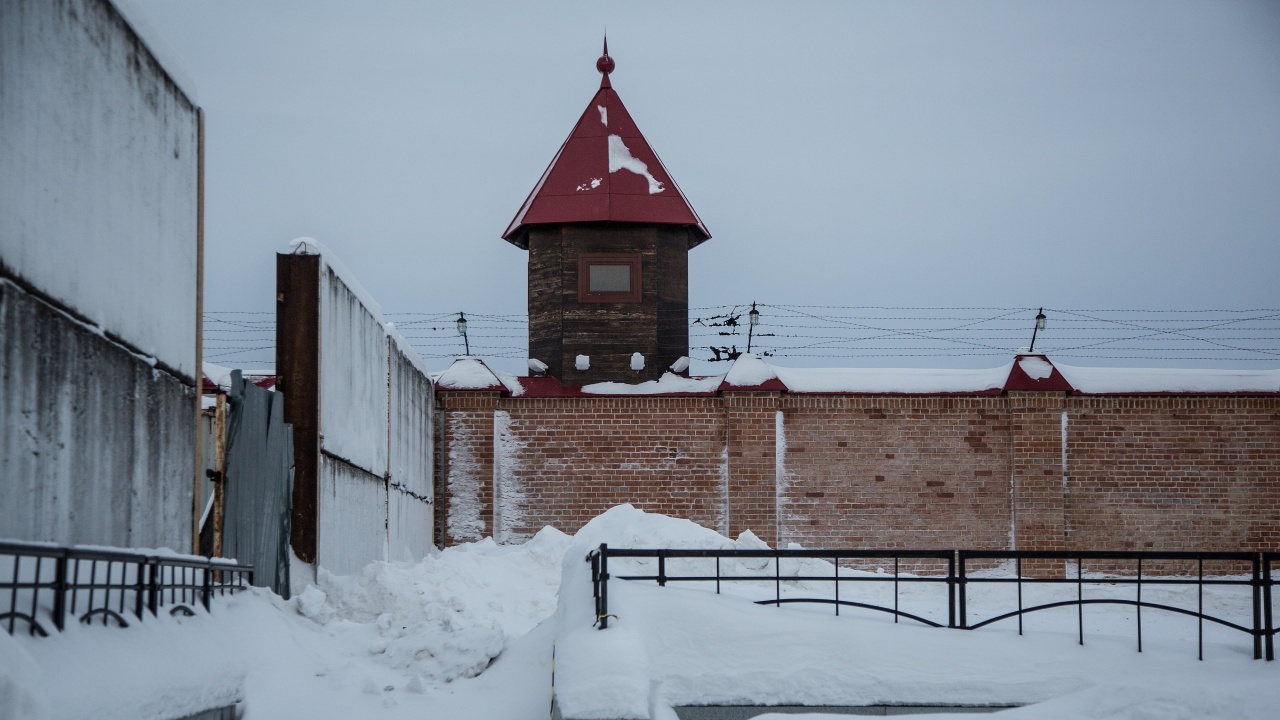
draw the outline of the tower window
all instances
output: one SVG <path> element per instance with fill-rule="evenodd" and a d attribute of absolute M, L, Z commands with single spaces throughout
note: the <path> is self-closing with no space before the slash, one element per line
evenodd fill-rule
<path fill-rule="evenodd" d="M 640 269 L 641 262 L 639 253 L 584 253 L 579 256 L 578 279 L 579 302 L 611 302 L 634 303 L 641 301 Z"/>

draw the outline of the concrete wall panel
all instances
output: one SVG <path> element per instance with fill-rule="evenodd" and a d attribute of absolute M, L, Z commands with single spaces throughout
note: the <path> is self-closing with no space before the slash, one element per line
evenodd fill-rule
<path fill-rule="evenodd" d="M 193 389 L 142 361 L 9 282 L 0 280 L 0 477 L 3 499 L 0 503 L 0 537 L 56 542 L 189 549 L 191 539 L 195 396 Z"/>
<path fill-rule="evenodd" d="M 0 273 L 12 275 L 188 379 L 196 377 L 197 167 L 198 111 L 110 3 L 100 0 L 8 0 L 0 4 L 0 215 Z"/>

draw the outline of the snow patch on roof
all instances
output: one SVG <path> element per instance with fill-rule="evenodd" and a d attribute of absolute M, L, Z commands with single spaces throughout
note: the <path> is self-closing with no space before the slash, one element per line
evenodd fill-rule
<path fill-rule="evenodd" d="M 724 378 L 724 384 L 736 387 L 753 387 L 761 385 L 770 380 L 779 379 L 779 375 L 775 372 L 775 368 L 752 353 L 743 353 L 735 361 Z"/>
<path fill-rule="evenodd" d="M 1058 364 L 1057 369 L 1078 392 L 1100 394 L 1151 393 L 1165 392 L 1186 393 L 1280 392 L 1280 370 L 1180 369 L 1082 367 Z"/>
<path fill-rule="evenodd" d="M 1018 359 L 1018 363 L 1022 370 L 1033 380 L 1040 380 L 1052 376 L 1054 366 L 1043 358 L 1029 356 Z"/>
<path fill-rule="evenodd" d="M 714 393 L 721 383 L 723 376 L 715 376 L 703 378 L 686 378 L 666 372 L 658 381 L 648 381 L 636 384 L 609 382 L 602 382 L 582 386 L 582 392 L 586 394 L 609 395 L 641 395 L 701 393 Z"/>
<path fill-rule="evenodd" d="M 648 191 L 650 195 L 664 192 L 663 183 L 655 179 L 649 171 L 647 164 L 633 156 L 620 136 L 610 134 L 608 138 L 608 150 L 609 172 L 613 173 L 623 169 L 645 177 L 648 183 Z"/>
<path fill-rule="evenodd" d="M 463 390 L 479 390 L 500 389 L 503 385 L 498 377 L 478 358 L 467 356 L 459 356 L 444 372 L 440 374 L 436 381 L 438 387 L 446 389 Z"/>
<path fill-rule="evenodd" d="M 493 371 L 479 358 L 468 356 L 460 356 L 443 372 L 433 377 L 438 388 L 452 390 L 506 390 L 514 396 L 519 396 L 525 393 L 517 375 L 504 372 Z"/>
<path fill-rule="evenodd" d="M 597 105 L 596 107 L 600 114 L 601 122 L 607 129 L 608 123 L 607 107 L 603 105 Z"/>

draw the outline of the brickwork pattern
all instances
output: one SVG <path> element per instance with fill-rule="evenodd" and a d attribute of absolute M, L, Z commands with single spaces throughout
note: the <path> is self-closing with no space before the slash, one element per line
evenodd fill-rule
<path fill-rule="evenodd" d="M 612 398 L 503 398 L 500 408 L 509 415 L 507 430 L 520 455 L 504 465 L 501 486 L 519 494 L 519 503 L 511 503 L 512 510 L 503 514 L 499 535 L 514 538 L 529 537 L 548 524 L 573 534 L 591 518 L 613 506 L 628 502 L 643 510 L 685 518 L 714 529 L 724 529 L 723 452 L 726 432 L 718 398 Z"/>
<path fill-rule="evenodd" d="M 808 547 L 967 548 L 1006 548 L 1010 531 L 1008 422 L 1002 398 L 975 398 L 856 396 L 784 396 L 787 486 L 781 500 L 785 542 L 798 542 Z"/>
<path fill-rule="evenodd" d="M 1067 543 L 1072 547 L 1097 547 L 1107 549 L 1216 550 L 1280 550 L 1280 402 L 1272 398 L 1194 398 L 1190 397 L 1094 398 L 1069 398 L 1068 448 Z"/>
<path fill-rule="evenodd" d="M 777 464 L 775 443 L 780 392 L 725 392 L 722 401 L 727 425 L 728 497 L 729 535 L 736 538 L 743 530 L 749 530 L 773 546 L 778 540 L 778 482 L 776 475 Z"/>
<path fill-rule="evenodd" d="M 1012 493 L 1012 510 L 1015 533 L 1013 550 L 1064 550 L 1064 493 L 1067 481 L 1064 476 L 1062 436 L 1062 414 L 1065 409 L 1065 393 L 1051 392 L 1010 392 L 1007 398 L 1013 482 Z"/>
<path fill-rule="evenodd" d="M 810 547 L 1235 550 L 1280 549 L 1280 397 L 1066 396 L 1060 393 L 1012 392 L 1002 396 L 796 395 L 754 391 L 731 391 L 704 397 L 499 398 L 497 393 L 443 392 L 445 491 L 439 502 L 454 543 L 491 534 L 514 542 L 549 524 L 571 534 L 604 509 L 622 503 L 691 520 L 734 536 L 748 527 L 770 543 L 798 542 Z M 783 412 L 782 477 L 777 477 L 776 413 Z M 495 413 L 500 410 L 502 458 L 495 473 Z M 494 529 L 494 485 L 500 487 L 500 528 Z"/>
<path fill-rule="evenodd" d="M 477 541 L 493 534 L 494 413 L 497 408 L 499 393 L 490 391 L 440 393 L 442 410 L 445 414 L 445 430 L 442 447 L 446 483 L 444 495 L 437 497 L 437 523 L 443 524 L 446 545 Z"/>

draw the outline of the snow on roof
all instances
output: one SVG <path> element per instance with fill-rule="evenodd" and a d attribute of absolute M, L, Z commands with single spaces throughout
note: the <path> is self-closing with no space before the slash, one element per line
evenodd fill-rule
<path fill-rule="evenodd" d="M 1077 392 L 1095 394 L 1166 393 L 1280 393 L 1280 370 L 1174 369 L 1084 367 L 1056 364 L 1057 368 Z"/>
<path fill-rule="evenodd" d="M 971 370 L 963 369 L 869 368 L 792 368 L 774 367 L 777 376 L 791 393 L 898 393 L 919 394 L 942 393 L 979 393 L 1002 389 L 1009 374 L 1012 363 L 995 368 Z"/>
<path fill-rule="evenodd" d="M 714 393 L 722 382 L 722 375 L 702 378 L 686 378 L 666 372 L 659 380 L 632 384 L 612 382 L 602 382 L 581 386 L 582 393 L 597 395 L 644 395 L 667 394 L 687 394 L 694 393 L 705 394 Z"/>
<path fill-rule="evenodd" d="M 869 368 L 791 368 L 774 365 L 752 354 L 743 353 L 724 375 L 689 378 L 667 373 L 658 380 L 637 383 L 603 382 L 580 386 L 565 385 L 551 377 L 527 378 L 491 371 L 477 358 L 461 358 L 438 379 L 441 389 L 505 389 L 518 396 L 545 397 L 712 394 L 725 390 L 773 390 L 799 394 L 996 394 L 1009 390 L 1062 391 L 1078 394 L 1235 393 L 1280 393 L 1280 371 L 1101 368 L 1060 365 L 1041 355 L 1025 355 L 995 368 L 973 369 Z"/>
<path fill-rule="evenodd" d="M 720 389 L 739 388 L 749 388 L 767 390 L 787 390 L 786 386 L 779 381 L 779 377 L 774 367 L 770 365 L 752 353 L 743 353 L 734 362 L 725 376 Z"/>
<path fill-rule="evenodd" d="M 517 246 L 527 247 L 527 226 L 538 224 L 608 221 L 686 225 L 694 228 L 696 237 L 690 247 L 710 238 L 709 233 L 635 123 L 609 82 L 610 65 L 604 69 L 601 86 L 502 236 Z"/>
<path fill-rule="evenodd" d="M 274 387 L 275 370 L 250 370 L 238 368 L 231 368 L 205 361 L 202 364 L 203 377 L 223 392 L 231 390 L 231 375 L 236 370 L 240 370 L 243 378 L 262 387 Z M 269 379 L 272 381 L 268 384 L 264 382 Z"/>
<path fill-rule="evenodd" d="M 493 371 L 479 358 L 468 356 L 459 356 L 450 367 L 436 377 L 436 387 L 448 390 L 481 390 L 508 391 L 514 396 L 520 396 L 525 392 L 517 376 L 507 373 Z"/>

